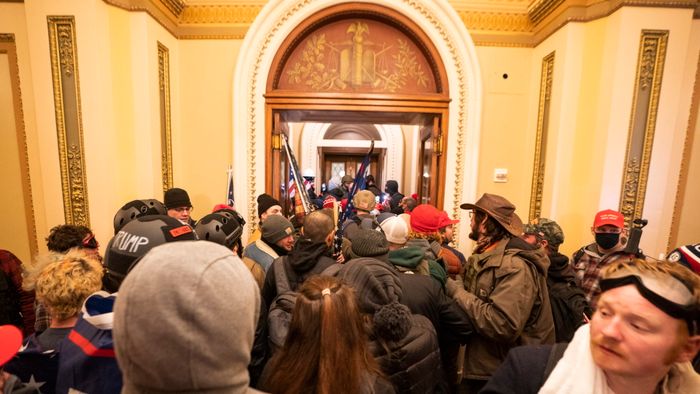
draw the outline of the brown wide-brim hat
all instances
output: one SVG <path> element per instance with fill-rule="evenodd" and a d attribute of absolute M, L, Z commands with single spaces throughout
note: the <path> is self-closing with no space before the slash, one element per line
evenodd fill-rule
<path fill-rule="evenodd" d="M 461 209 L 470 210 L 478 210 L 483 212 L 495 219 L 499 223 L 511 234 L 517 237 L 523 234 L 523 222 L 515 212 L 515 206 L 503 197 L 495 194 L 484 193 L 475 204 L 465 203 L 459 206 Z"/>

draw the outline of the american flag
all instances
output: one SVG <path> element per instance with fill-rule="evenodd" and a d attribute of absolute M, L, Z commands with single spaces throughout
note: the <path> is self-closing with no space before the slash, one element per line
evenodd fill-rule
<path fill-rule="evenodd" d="M 293 176 L 292 170 L 290 170 L 290 174 L 288 186 L 288 195 L 290 199 L 294 199 L 297 189 L 296 183 Z M 303 182 L 304 186 L 307 191 L 311 188 L 312 184 L 310 181 L 305 178 L 304 178 Z"/>

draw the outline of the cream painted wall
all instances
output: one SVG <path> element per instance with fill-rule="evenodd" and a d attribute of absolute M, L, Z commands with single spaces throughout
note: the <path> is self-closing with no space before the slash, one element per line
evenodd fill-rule
<path fill-rule="evenodd" d="M 9 250 L 22 261 L 31 261 L 30 243 L 34 241 L 28 237 L 28 225 L 25 213 L 24 195 L 22 185 L 20 162 L 20 155 L 24 147 L 23 141 L 18 141 L 16 127 L 13 97 L 12 76 L 10 72 L 10 59 L 7 53 L 0 53 L 0 142 L 0 178 L 3 182 L 3 191 L 0 195 L 0 205 L 4 210 L 7 225 L 0 227 L 0 249 Z"/>
<path fill-rule="evenodd" d="M 695 117 L 696 123 L 690 126 L 689 132 L 693 134 L 692 145 L 685 148 L 690 150 L 690 160 L 681 164 L 687 168 L 687 180 L 681 206 L 677 207 L 680 211 L 678 218 L 678 228 L 677 245 L 670 245 L 670 250 L 681 245 L 700 243 L 700 211 L 697 204 L 700 199 L 700 162 L 700 107 L 697 107 Z M 700 95 L 700 80 L 695 80 L 700 54 L 700 20 L 694 20 L 690 35 L 691 39 L 688 52 L 684 83 L 695 88 L 695 95 Z M 688 141 L 684 139 L 677 144 L 682 146 Z M 675 177 L 670 177 L 669 182 Z"/>
<path fill-rule="evenodd" d="M 28 156 L 29 160 L 29 169 L 33 198 L 33 205 L 39 252 L 46 249 L 44 239 L 49 231 L 45 216 L 44 193 L 45 187 L 42 175 L 41 154 L 41 145 L 45 143 L 39 135 L 37 127 L 36 114 L 36 107 L 34 97 L 34 80 L 32 66 L 30 59 L 30 50 L 29 39 L 26 22 L 26 16 L 23 4 L 13 3 L 0 3 L 0 33 L 13 33 L 15 38 L 18 61 L 21 94 Z M 22 261 L 26 264 L 32 264 L 28 257 Z M 2 246 L 11 250 L 15 246 Z"/>
<path fill-rule="evenodd" d="M 525 221 L 527 217 L 534 150 L 530 149 L 530 135 L 535 128 L 531 123 L 528 114 L 532 98 L 531 91 L 537 89 L 538 83 L 533 85 L 530 77 L 533 50 L 528 48 L 511 48 L 477 47 L 477 54 L 482 72 L 483 94 L 483 107 L 477 192 L 477 198 L 484 193 L 492 193 L 504 196 L 516 206 L 516 211 Z M 504 168 L 508 170 L 508 183 L 495 183 L 493 175 L 496 168 Z"/>
<path fill-rule="evenodd" d="M 195 208 L 194 217 L 199 218 L 208 213 L 215 204 L 224 203 L 226 195 L 227 168 L 231 164 L 233 140 L 232 125 L 233 72 L 242 41 L 238 40 L 184 40 L 179 43 L 180 48 L 179 71 L 180 88 L 177 93 L 180 98 L 180 109 L 173 108 L 181 118 L 181 127 L 177 130 L 178 139 L 172 142 L 178 147 L 173 152 L 177 164 L 175 172 L 175 184 L 188 190 Z M 237 191 L 243 190 L 242 185 L 247 179 L 234 179 L 234 184 L 239 186 L 236 190 L 236 201 L 246 198 Z M 264 156 L 257 163 L 264 166 Z M 245 158 L 235 158 L 235 160 L 248 160 Z"/>

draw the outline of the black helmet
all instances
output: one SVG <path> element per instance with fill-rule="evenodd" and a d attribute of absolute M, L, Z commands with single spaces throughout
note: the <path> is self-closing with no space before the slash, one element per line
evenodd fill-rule
<path fill-rule="evenodd" d="M 200 240 L 208 240 L 222 245 L 230 249 L 239 241 L 243 232 L 243 226 L 245 222 L 241 216 L 236 211 L 230 210 L 222 210 L 209 214 L 200 219 L 197 223 L 194 230 Z"/>
<path fill-rule="evenodd" d="M 103 263 L 106 270 L 103 280 L 104 287 L 110 292 L 115 292 L 127 274 L 148 251 L 157 246 L 169 242 L 193 240 L 197 239 L 191 227 L 180 223 L 177 219 L 164 215 L 144 215 L 129 222 L 110 240 L 107 246 Z"/>
<path fill-rule="evenodd" d="M 139 217 L 149 215 L 167 215 L 167 211 L 163 203 L 155 199 L 143 199 L 141 200 L 134 200 L 129 202 L 119 209 L 114 218 L 114 229 L 115 235 L 126 224 L 132 220 Z"/>

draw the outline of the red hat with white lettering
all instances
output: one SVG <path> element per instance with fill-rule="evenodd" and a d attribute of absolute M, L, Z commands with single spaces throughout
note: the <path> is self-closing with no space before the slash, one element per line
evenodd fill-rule
<path fill-rule="evenodd" d="M 604 210 L 597 213 L 592 227 L 597 228 L 605 225 L 609 225 L 620 228 L 624 228 L 624 216 L 619 212 L 613 210 Z"/>
<path fill-rule="evenodd" d="M 146 253 L 156 246 L 169 242 L 189 240 L 197 240 L 196 234 L 190 226 L 184 225 L 177 219 L 163 215 L 151 215 L 139 217 L 127 223 L 109 242 L 105 253 L 104 264 L 105 268 L 104 285 L 107 291 L 116 292 L 119 286 L 127 274 Z"/>

